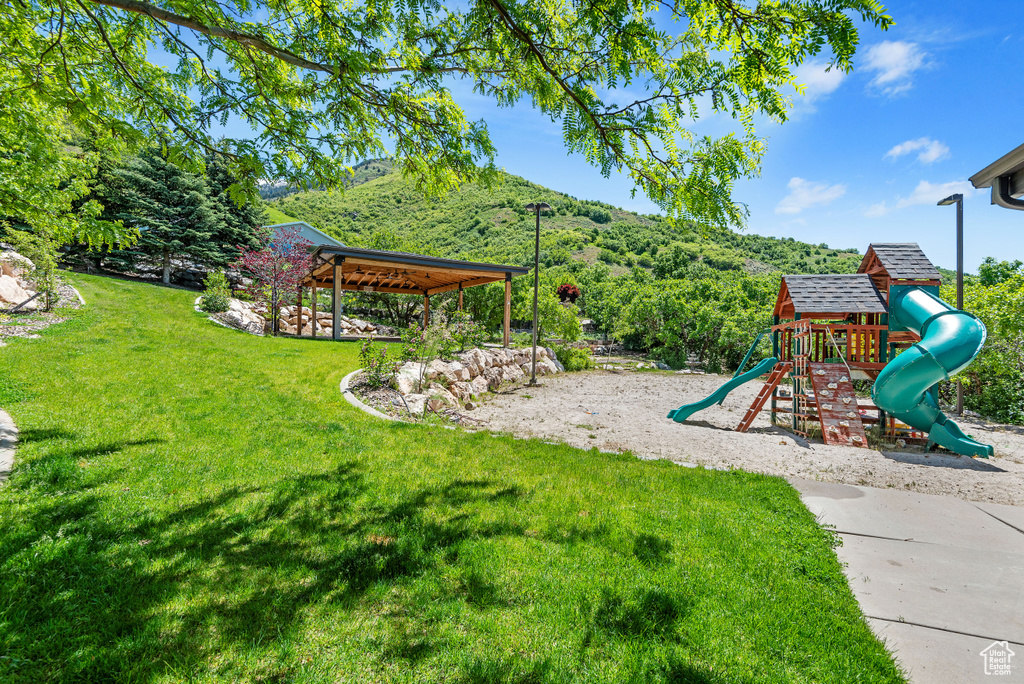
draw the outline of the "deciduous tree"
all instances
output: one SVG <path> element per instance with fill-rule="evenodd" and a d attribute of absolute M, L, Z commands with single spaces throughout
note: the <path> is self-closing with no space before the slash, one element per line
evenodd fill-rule
<path fill-rule="evenodd" d="M 142 143 L 171 130 L 170 149 L 199 165 L 205 153 L 216 148 L 211 127 L 235 117 L 255 132 L 231 141 L 232 160 L 253 190 L 258 179 L 279 179 L 300 185 L 335 186 L 344 181 L 350 161 L 393 152 L 424 191 L 442 193 L 467 180 L 493 177 L 495 149 L 484 122 L 468 120 L 454 93 L 457 80 L 503 107 L 523 102 L 562 127 L 565 148 L 584 157 L 606 175 L 621 171 L 668 213 L 714 224 L 742 223 L 746 210 L 730 196 L 734 178 L 756 174 L 764 147 L 753 126 L 757 116 L 784 121 L 788 106 L 785 89 L 794 82 L 794 67 L 824 50 L 830 67 L 848 72 L 859 38 L 856 19 L 884 30 L 892 23 L 877 0 L 474 0 L 446 5 L 436 0 L 363 0 L 341 3 L 316 0 L 18 0 L 0 8 L 0 68 L 12 76 L 0 98 L 31 96 L 86 129 L 100 129 Z M 697 118 L 716 112 L 736 119 L 738 132 L 720 137 L 699 136 L 687 127 Z"/>
<path fill-rule="evenodd" d="M 241 248 L 239 257 L 235 266 L 254 279 L 256 286 L 253 291 L 256 299 L 265 306 L 271 318 L 274 334 L 279 333 L 278 314 L 283 298 L 295 294 L 302 279 L 309 271 L 310 264 L 309 241 L 299 237 L 298 228 L 279 232 L 276 236 L 268 236 L 259 249 Z"/>

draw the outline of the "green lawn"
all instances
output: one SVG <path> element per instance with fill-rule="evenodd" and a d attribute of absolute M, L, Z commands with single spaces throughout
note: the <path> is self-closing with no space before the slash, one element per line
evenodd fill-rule
<path fill-rule="evenodd" d="M 832 551 L 833 535 L 818 528 L 792 488 L 780 479 L 738 472 L 722 473 L 501 437 L 377 421 L 345 404 L 337 383 L 356 363 L 356 344 L 256 338 L 216 326 L 192 311 L 193 292 L 85 276 L 73 277 L 90 306 L 70 321 L 0 350 L 0 402 L 22 429 L 13 479 L 0 489 L 0 682 L 162 682 L 169 681 L 386 682 L 900 682 L 899 671 L 866 626 Z"/>

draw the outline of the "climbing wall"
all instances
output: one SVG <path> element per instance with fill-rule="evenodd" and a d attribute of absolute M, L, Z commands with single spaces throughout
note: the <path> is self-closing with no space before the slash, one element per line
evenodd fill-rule
<path fill-rule="evenodd" d="M 808 368 L 819 418 L 821 423 L 824 442 L 828 444 L 863 447 L 867 449 L 867 440 L 863 424 L 860 417 L 856 395 L 849 376 L 849 372 L 845 365 L 828 363 L 809 363 Z"/>

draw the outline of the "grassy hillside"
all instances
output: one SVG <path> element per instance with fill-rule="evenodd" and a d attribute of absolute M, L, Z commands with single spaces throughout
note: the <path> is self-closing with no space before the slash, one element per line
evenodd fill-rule
<path fill-rule="evenodd" d="M 267 205 L 265 209 L 267 216 L 267 223 L 271 225 L 285 223 L 290 223 L 298 221 L 296 218 L 286 214 L 275 207 Z"/>
<path fill-rule="evenodd" d="M 102 682 L 392 682 L 507 683 L 698 682 L 706 684 L 903 681 L 892 659 L 868 628 L 830 546 L 835 543 L 783 479 L 739 471 L 716 472 L 480 432 L 474 434 L 380 421 L 349 406 L 338 392 L 338 381 L 358 365 L 358 344 L 254 337 L 215 325 L 192 310 L 193 292 L 76 274 L 73 279 L 90 305 L 37 339 L 12 341 L 0 351 L 0 402 L 21 428 L 15 469 L 0 491 L 0 677 L 4 684 Z"/>
<path fill-rule="evenodd" d="M 394 168 L 393 162 L 388 159 L 369 159 L 352 166 L 352 174 L 344 183 L 345 187 L 354 187 L 392 172 Z M 274 200 L 284 198 L 299 191 L 293 186 L 285 184 L 261 185 L 260 196 L 266 200 Z"/>
<path fill-rule="evenodd" d="M 351 245 L 417 249 L 455 258 L 476 258 L 524 264 L 532 263 L 534 219 L 523 207 L 534 200 L 547 201 L 555 210 L 542 218 L 542 258 L 549 267 L 576 259 L 591 262 L 601 260 L 613 265 L 651 267 L 665 249 L 678 242 L 690 258 L 722 270 L 800 272 L 854 272 L 861 256 L 853 249 L 838 250 L 794 241 L 726 231 L 703 236 L 696 230 L 674 229 L 659 217 L 628 212 L 600 202 L 579 200 L 505 173 L 499 186 L 489 190 L 472 184 L 437 202 L 424 198 L 399 174 L 391 172 L 340 192 L 313 191 L 294 194 L 269 203 L 274 209 L 308 222 Z"/>

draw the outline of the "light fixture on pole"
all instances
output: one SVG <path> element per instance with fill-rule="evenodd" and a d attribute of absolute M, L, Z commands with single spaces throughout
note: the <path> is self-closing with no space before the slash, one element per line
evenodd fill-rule
<path fill-rule="evenodd" d="M 957 299 L 956 303 L 957 309 L 963 310 L 963 195 L 958 193 L 949 196 L 938 202 L 938 206 L 948 206 L 956 203 L 957 209 Z M 957 378 L 957 416 L 963 416 L 963 389 L 961 380 Z"/>
<path fill-rule="evenodd" d="M 536 219 L 535 250 L 533 315 L 531 376 L 529 386 L 536 386 L 537 341 L 538 323 L 538 302 L 539 280 L 539 246 L 540 224 L 540 211 L 552 208 L 547 203 L 543 202 L 537 203 L 530 203 L 524 209 L 535 212 Z"/>

